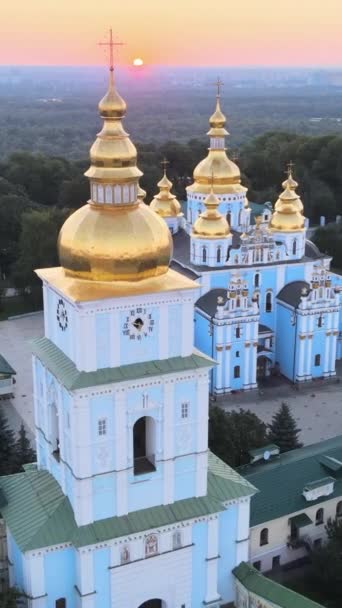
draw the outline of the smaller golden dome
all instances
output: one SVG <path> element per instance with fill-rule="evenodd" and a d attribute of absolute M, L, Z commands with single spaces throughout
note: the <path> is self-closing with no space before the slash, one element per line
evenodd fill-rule
<path fill-rule="evenodd" d="M 291 190 L 289 186 L 286 186 L 285 190 L 279 197 L 275 205 L 273 214 L 270 221 L 269 228 L 273 231 L 279 231 L 290 232 L 302 230 L 304 229 L 304 218 L 298 208 L 299 197 L 294 190 Z"/>
<path fill-rule="evenodd" d="M 223 137 L 229 134 L 224 127 L 226 123 L 226 118 L 221 109 L 220 104 L 220 97 L 221 96 L 217 95 L 216 100 L 216 107 L 214 112 L 209 119 L 209 123 L 211 128 L 208 133 L 208 135 L 215 137 L 219 136 Z"/>
<path fill-rule="evenodd" d="M 182 215 L 181 210 L 181 206 L 179 202 L 173 194 L 171 193 L 172 183 L 167 177 L 166 173 L 166 169 L 164 167 L 164 174 L 162 178 L 157 185 L 160 191 L 153 199 L 150 205 L 151 209 L 160 216 L 164 218 L 173 217 L 177 217 L 178 215 Z"/>
<path fill-rule="evenodd" d="M 296 188 L 298 187 L 298 183 L 294 179 L 292 174 L 291 165 L 288 170 L 288 177 L 282 184 L 283 189 L 289 188 L 290 190 L 295 192 Z M 300 213 L 303 213 L 304 209 L 303 203 L 302 202 L 300 198 L 296 193 L 297 197 L 297 201 L 296 204 L 298 209 Z"/>
<path fill-rule="evenodd" d="M 126 103 L 123 99 L 119 94 L 114 86 L 114 77 L 113 68 L 110 71 L 108 91 L 98 104 L 98 107 L 100 115 L 103 118 L 121 119 L 125 115 L 127 107 Z"/>
<path fill-rule="evenodd" d="M 197 219 L 193 225 L 192 234 L 193 237 L 210 238 L 226 238 L 230 236 L 230 227 L 226 218 L 222 216 L 218 209 L 220 202 L 214 193 L 213 187 L 204 202 L 206 209 Z"/>
<path fill-rule="evenodd" d="M 138 186 L 137 199 L 142 202 L 143 202 L 147 194 L 145 190 L 141 188 L 141 187 L 138 183 Z"/>

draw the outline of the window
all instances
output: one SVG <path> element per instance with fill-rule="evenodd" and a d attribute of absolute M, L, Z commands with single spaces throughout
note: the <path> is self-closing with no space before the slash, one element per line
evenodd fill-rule
<path fill-rule="evenodd" d="M 316 525 L 320 525 L 324 523 L 324 510 L 323 508 L 319 508 L 316 513 L 316 519 L 315 521 Z"/>
<path fill-rule="evenodd" d="M 280 557 L 279 555 L 272 557 L 272 569 L 276 568 L 280 566 Z"/>
<path fill-rule="evenodd" d="M 189 403 L 187 402 L 183 402 L 181 405 L 181 418 L 183 419 L 188 418 L 189 412 Z"/>
<path fill-rule="evenodd" d="M 240 356 L 240 351 L 236 351 L 236 357 L 239 358 Z"/>
<path fill-rule="evenodd" d="M 176 530 L 173 534 L 172 538 L 173 548 L 174 549 L 176 549 L 181 548 L 182 544 L 182 539 L 181 532 L 180 530 Z"/>
<path fill-rule="evenodd" d="M 272 294 L 271 292 L 267 292 L 266 297 L 265 311 L 267 312 L 271 312 L 272 310 Z"/>
<path fill-rule="evenodd" d="M 240 366 L 235 366 L 234 369 L 234 378 L 240 378 Z"/>
<path fill-rule="evenodd" d="M 293 255 L 296 255 L 297 251 L 297 241 L 296 239 L 293 241 L 292 250 Z"/>
<path fill-rule="evenodd" d="M 55 608 L 66 608 L 66 599 L 64 598 L 60 598 L 56 600 L 55 604 Z"/>
<path fill-rule="evenodd" d="M 221 247 L 218 247 L 217 252 L 217 263 L 220 263 L 221 261 Z"/>
<path fill-rule="evenodd" d="M 260 285 L 260 274 L 258 273 L 257 272 L 254 276 L 254 285 L 255 287 L 259 287 Z"/>
<path fill-rule="evenodd" d="M 261 569 L 261 561 L 255 561 L 254 563 L 253 561 L 253 566 L 256 570 L 260 571 Z"/>
<path fill-rule="evenodd" d="M 314 549 L 319 549 L 322 545 L 322 539 L 320 538 L 316 539 L 315 539 L 313 543 Z"/>
<path fill-rule="evenodd" d="M 124 564 L 129 562 L 130 560 L 130 554 L 129 549 L 127 545 L 124 545 L 124 546 L 121 550 L 120 558 L 121 564 Z"/>
<path fill-rule="evenodd" d="M 337 503 L 336 510 L 336 516 L 337 518 L 342 517 L 342 501 L 341 501 Z"/>
<path fill-rule="evenodd" d="M 268 544 L 269 542 L 269 533 L 268 528 L 265 528 L 261 530 L 260 535 L 260 546 L 263 546 Z"/>
<path fill-rule="evenodd" d="M 205 263 L 206 263 L 207 259 L 207 251 L 205 247 L 204 247 L 202 251 L 202 262 Z"/>
<path fill-rule="evenodd" d="M 320 366 L 321 358 L 320 354 L 316 354 L 315 357 L 315 361 L 314 365 L 316 366 Z"/>
<path fill-rule="evenodd" d="M 144 416 L 136 421 L 133 428 L 133 442 L 134 464 L 134 474 L 138 475 L 155 471 L 155 455 L 156 431 L 154 419 L 149 416 Z"/>
<path fill-rule="evenodd" d="M 107 431 L 107 420 L 104 418 L 98 420 L 98 435 L 101 436 L 106 435 Z"/>
<path fill-rule="evenodd" d="M 323 325 L 323 320 L 322 315 L 320 315 L 317 320 L 317 325 L 320 329 Z"/>
<path fill-rule="evenodd" d="M 241 331 L 240 327 L 237 327 L 235 332 L 236 336 L 236 338 L 240 338 L 241 336 Z"/>
<path fill-rule="evenodd" d="M 156 534 L 151 534 L 146 538 L 145 543 L 145 556 L 148 557 L 152 555 L 156 555 L 158 551 L 158 539 Z"/>

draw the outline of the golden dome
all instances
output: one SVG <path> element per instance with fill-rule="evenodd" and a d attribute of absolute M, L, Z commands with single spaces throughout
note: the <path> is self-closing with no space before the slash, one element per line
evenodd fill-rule
<path fill-rule="evenodd" d="M 216 144 L 214 148 L 212 141 L 206 158 L 201 161 L 194 170 L 193 175 L 194 183 L 187 187 L 187 192 L 196 192 L 209 194 L 213 185 L 214 194 L 230 194 L 246 192 L 247 189 L 241 185 L 241 177 L 239 167 L 226 155 L 225 140 L 225 136 L 229 134 L 224 127 L 226 119 L 220 108 L 220 98 L 217 94 L 215 111 L 209 120 L 211 129 L 206 133 L 210 136 L 211 140 L 216 140 Z M 212 175 L 214 175 L 214 181 L 212 185 Z"/>
<path fill-rule="evenodd" d="M 138 188 L 137 197 L 139 201 L 143 202 L 147 194 L 145 190 L 140 187 L 140 185 L 138 185 Z"/>
<path fill-rule="evenodd" d="M 167 272 L 172 253 L 172 240 L 167 224 L 141 201 L 142 193 L 137 181 L 142 174 L 136 165 L 136 150 L 122 126 L 121 121 L 126 109 L 126 105 L 114 88 L 113 76 L 111 72 L 108 92 L 99 105 L 101 115 L 104 119 L 104 126 L 91 149 L 91 167 L 86 173 L 92 183 L 92 191 L 104 190 L 103 184 L 111 193 L 108 203 L 104 204 L 102 196 L 91 200 L 67 219 L 60 232 L 58 242 L 60 262 L 67 276 L 94 281 L 136 281 L 161 275 Z M 117 189 L 120 196 L 116 200 Z"/>
<path fill-rule="evenodd" d="M 281 184 L 284 189 L 288 188 L 293 191 L 295 191 L 298 186 L 298 183 L 294 179 L 293 177 L 291 168 L 289 168 L 288 171 L 288 178 Z M 299 196 L 297 194 L 297 199 L 296 204 L 298 209 L 300 213 L 304 213 L 304 206 Z"/>
<path fill-rule="evenodd" d="M 231 236 L 230 227 L 226 218 L 222 216 L 220 212 L 218 211 L 219 201 L 212 188 L 210 193 L 206 198 L 204 202 L 206 209 L 197 219 L 193 225 L 192 234 L 193 237 L 216 238 L 225 238 Z"/>
<path fill-rule="evenodd" d="M 272 231 L 279 231 L 290 232 L 302 230 L 304 229 L 304 218 L 298 208 L 298 203 L 299 197 L 293 189 L 292 191 L 287 184 L 284 191 L 280 196 L 275 206 L 270 222 L 269 227 Z"/>
<path fill-rule="evenodd" d="M 172 187 L 172 183 L 167 177 L 165 167 L 164 170 L 164 174 L 162 178 L 157 185 L 160 191 L 153 199 L 150 205 L 151 209 L 160 216 L 164 218 L 171 217 L 175 217 L 181 214 L 181 206 L 179 202 L 176 198 L 170 191 Z"/>

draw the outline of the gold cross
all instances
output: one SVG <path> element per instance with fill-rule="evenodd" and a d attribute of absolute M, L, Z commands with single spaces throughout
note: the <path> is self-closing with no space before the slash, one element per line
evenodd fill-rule
<path fill-rule="evenodd" d="M 161 162 L 160 164 L 162 165 L 164 172 L 165 175 L 166 173 L 167 165 L 169 165 L 170 164 L 168 160 L 164 157 L 164 158 Z"/>
<path fill-rule="evenodd" d="M 293 169 L 295 165 L 294 164 L 292 161 L 288 161 L 290 162 L 287 165 L 287 170 L 284 172 L 286 173 L 288 177 L 292 176 Z"/>
<path fill-rule="evenodd" d="M 109 33 L 109 42 L 99 42 L 98 45 L 100 46 L 109 47 L 109 68 L 112 73 L 114 70 L 114 62 L 113 51 L 115 46 L 122 46 L 125 44 L 122 42 L 114 42 L 113 39 L 112 28 L 110 28 Z"/>
<path fill-rule="evenodd" d="M 223 85 L 223 83 L 220 78 L 219 76 L 214 84 L 217 88 L 217 97 L 219 97 L 221 92 L 221 89 Z"/>

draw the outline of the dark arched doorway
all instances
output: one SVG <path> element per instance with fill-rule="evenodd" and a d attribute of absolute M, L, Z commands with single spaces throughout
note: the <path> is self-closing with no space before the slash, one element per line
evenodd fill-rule
<path fill-rule="evenodd" d="M 163 608 L 163 603 L 161 600 L 157 599 L 153 599 L 149 600 L 140 605 L 139 608 Z"/>
<path fill-rule="evenodd" d="M 134 474 L 137 475 L 155 471 L 155 445 L 156 439 L 155 435 L 156 431 L 155 427 L 155 423 L 152 417 L 146 416 L 137 420 L 133 428 L 133 440 L 134 462 Z"/>
<path fill-rule="evenodd" d="M 257 358 L 257 380 L 262 380 L 266 378 L 270 375 L 270 368 L 272 364 L 271 360 L 266 357 L 267 356 L 261 355 Z"/>

